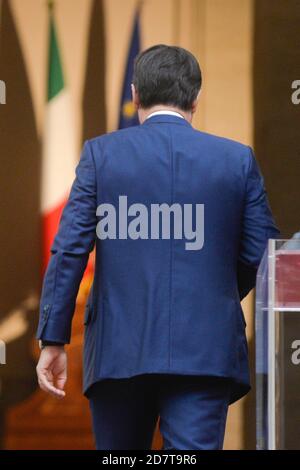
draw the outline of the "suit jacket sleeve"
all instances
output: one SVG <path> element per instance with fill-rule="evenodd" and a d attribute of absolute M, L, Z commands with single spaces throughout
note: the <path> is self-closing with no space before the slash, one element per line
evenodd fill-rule
<path fill-rule="evenodd" d="M 94 161 L 89 142 L 86 142 L 78 165 L 76 169 L 76 177 L 72 186 L 68 201 L 64 209 L 57 234 L 51 248 L 51 257 L 44 278 L 40 304 L 40 316 L 37 334 L 38 339 L 63 343 L 69 343 L 71 335 L 71 325 L 74 312 L 76 299 L 80 283 L 87 264 L 89 254 L 95 245 L 96 223 L 96 175 Z"/>
<path fill-rule="evenodd" d="M 251 289 L 255 287 L 257 270 L 267 245 L 268 238 L 279 238 L 279 232 L 275 224 L 268 201 L 264 185 L 264 181 L 251 148 L 249 148 L 249 164 L 246 185 L 245 201 L 242 225 L 241 239 L 237 270 L 238 276 L 238 286 L 241 301 L 248 293 Z"/>

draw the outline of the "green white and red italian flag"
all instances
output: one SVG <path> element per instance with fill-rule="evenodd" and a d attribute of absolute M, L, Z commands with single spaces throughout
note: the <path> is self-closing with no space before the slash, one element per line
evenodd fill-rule
<path fill-rule="evenodd" d="M 73 124 L 73 117 L 71 105 L 71 99 L 68 88 L 65 82 L 52 7 L 50 8 L 49 31 L 48 79 L 47 106 L 45 120 L 45 128 L 42 161 L 42 190 L 41 201 L 43 224 L 43 268 L 45 269 L 49 259 L 51 246 L 55 235 L 57 231 L 60 218 L 63 209 L 66 202 L 75 173 L 74 172 L 77 159 L 77 153 L 75 133 Z"/>

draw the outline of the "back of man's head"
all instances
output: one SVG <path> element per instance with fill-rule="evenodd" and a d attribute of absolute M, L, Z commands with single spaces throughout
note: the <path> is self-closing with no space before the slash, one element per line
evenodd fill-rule
<path fill-rule="evenodd" d="M 149 48 L 142 52 L 136 57 L 135 62 L 133 78 L 133 83 L 138 94 L 141 107 L 147 109 L 155 105 L 169 105 L 189 112 L 200 90 L 202 81 L 201 72 L 198 61 L 190 52 L 183 48 L 175 46 L 169 46 L 160 44 Z"/>

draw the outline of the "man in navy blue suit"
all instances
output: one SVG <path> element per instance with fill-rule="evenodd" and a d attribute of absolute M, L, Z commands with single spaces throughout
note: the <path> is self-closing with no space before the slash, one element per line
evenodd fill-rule
<path fill-rule="evenodd" d="M 192 54 L 179 47 L 157 45 L 142 52 L 135 61 L 132 92 L 141 125 L 106 134 L 86 142 L 76 172 L 76 177 L 51 250 L 52 255 L 44 280 L 37 337 L 42 341 L 42 351 L 37 369 L 40 388 L 58 397 L 63 397 L 67 373 L 67 362 L 64 344 L 70 342 L 72 318 L 78 289 L 90 252 L 96 243 L 95 277 L 85 311 L 84 392 L 90 401 L 97 449 L 149 449 L 158 416 L 165 449 L 222 449 L 228 406 L 250 390 L 245 323 L 240 301 L 255 285 L 256 272 L 268 240 L 279 236 L 268 203 L 261 174 L 251 148 L 240 143 L 198 131 L 191 126 L 201 86 L 201 74 L 198 62 Z"/>

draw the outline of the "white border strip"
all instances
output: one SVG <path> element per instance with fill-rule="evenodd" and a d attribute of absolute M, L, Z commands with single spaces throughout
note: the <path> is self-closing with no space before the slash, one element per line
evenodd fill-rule
<path fill-rule="evenodd" d="M 274 309 L 275 301 L 275 246 L 276 240 L 270 239 L 268 243 L 268 450 L 276 450 L 276 425 L 275 402 L 276 389 L 275 372 L 275 313 Z"/>

